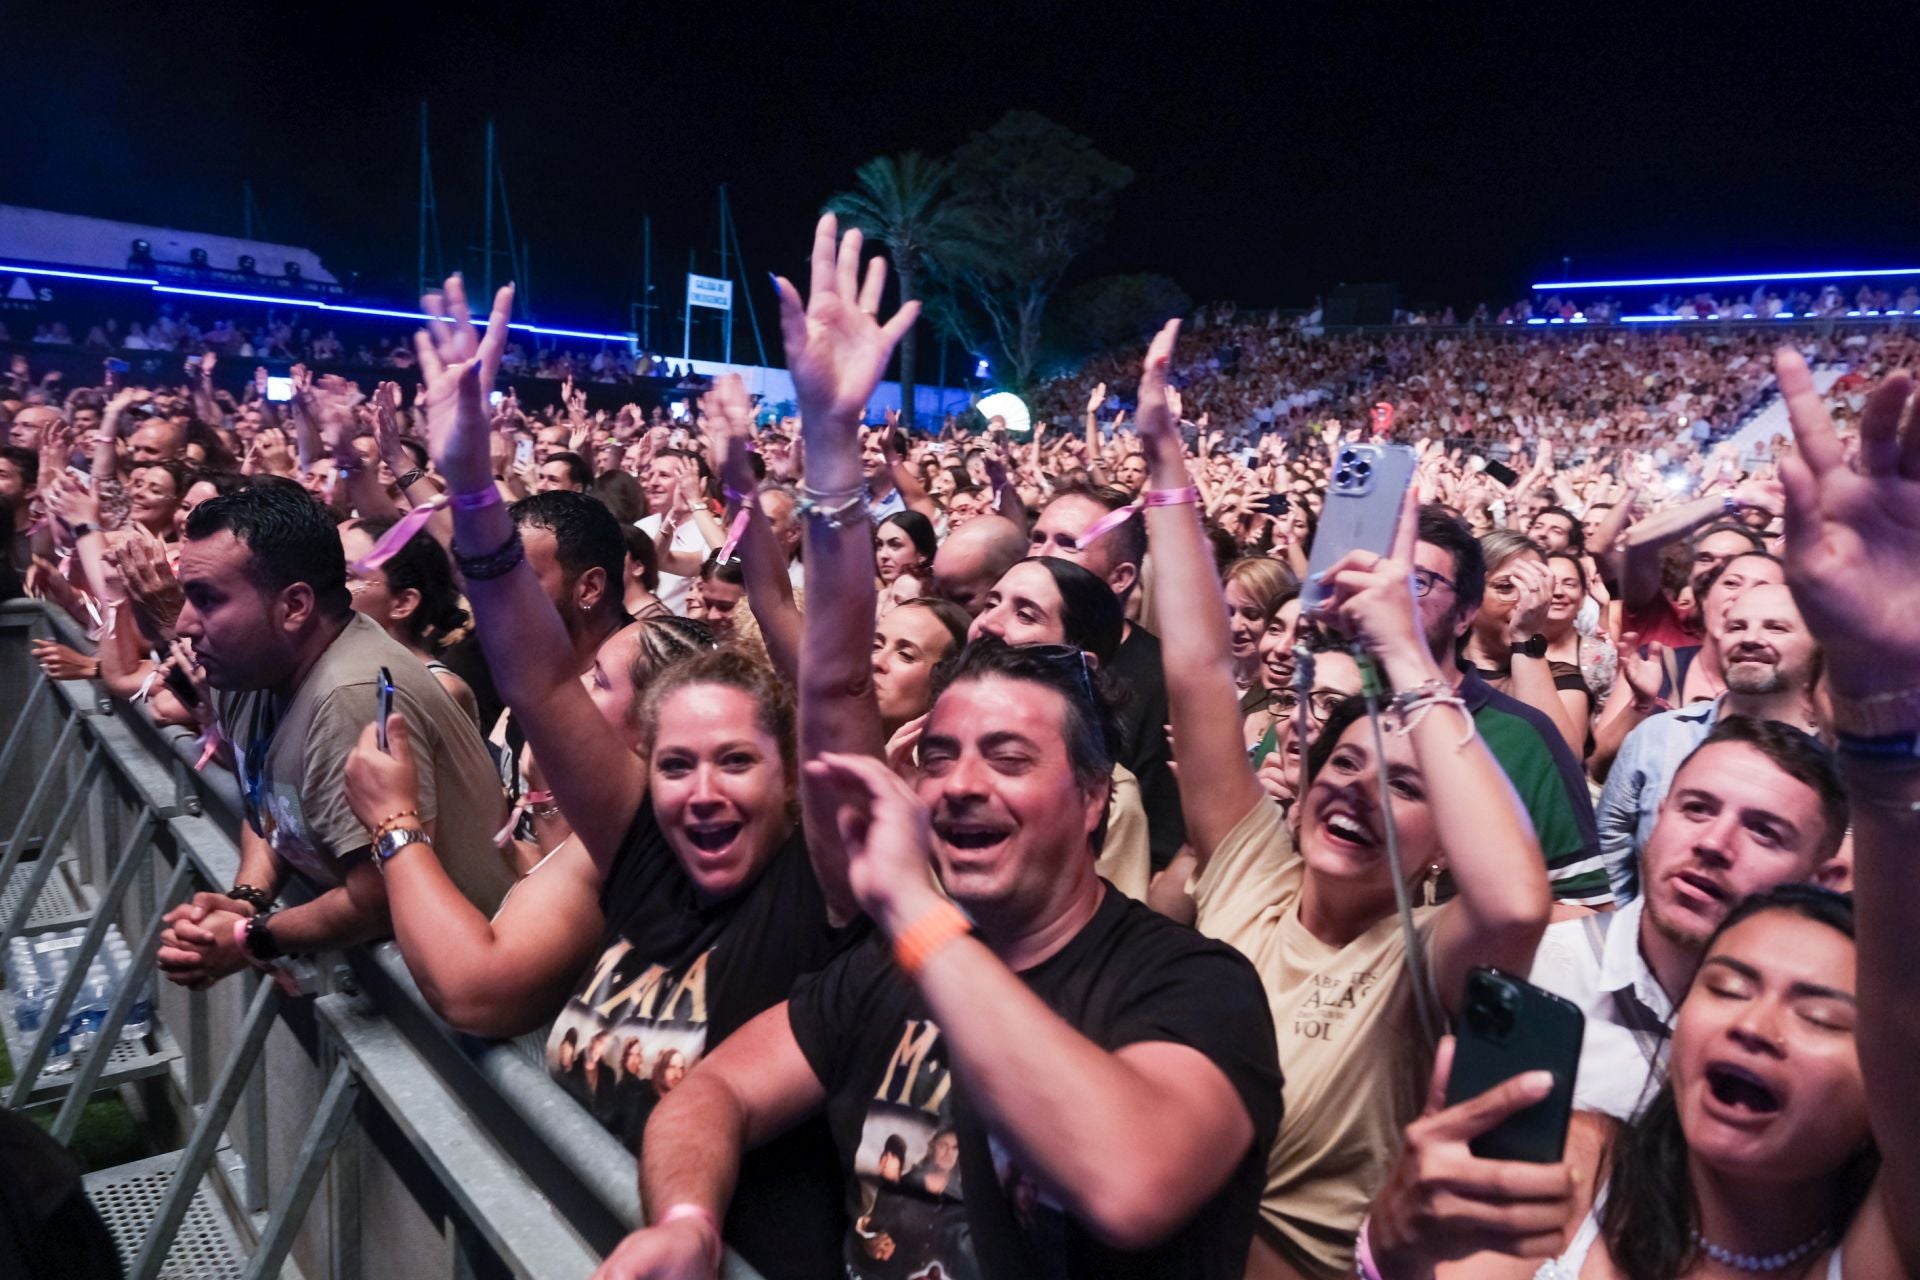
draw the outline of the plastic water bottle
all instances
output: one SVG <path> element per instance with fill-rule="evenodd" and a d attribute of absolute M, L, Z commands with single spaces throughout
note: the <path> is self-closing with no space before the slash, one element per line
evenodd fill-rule
<path fill-rule="evenodd" d="M 71 1019 L 68 1024 L 55 1029 L 53 1045 L 44 1068 L 46 1073 L 60 1073 L 73 1069 L 73 1048 L 70 1031 Z"/>
<path fill-rule="evenodd" d="M 29 967 L 21 978 L 18 985 L 12 987 L 15 1023 L 18 1030 L 23 1033 L 37 1033 L 41 1025 L 47 994 L 35 970 Z"/>
<path fill-rule="evenodd" d="M 77 1044 L 76 1048 L 91 1046 L 98 1037 L 112 999 L 112 990 L 107 970 L 103 964 L 97 961 L 90 968 L 77 1001 L 76 1017 L 82 1028 L 83 1044 Z"/>

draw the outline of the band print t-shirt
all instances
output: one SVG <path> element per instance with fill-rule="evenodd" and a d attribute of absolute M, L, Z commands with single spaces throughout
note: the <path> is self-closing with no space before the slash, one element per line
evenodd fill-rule
<path fill-rule="evenodd" d="M 830 928 L 826 902 L 799 831 L 788 837 L 753 884 L 725 901 L 704 901 L 668 845 L 649 800 L 641 805 L 600 893 L 605 927 L 600 951 L 548 1036 L 548 1069 L 596 1118 L 633 1148 L 655 1106 L 708 1051 L 751 1018 L 785 1000 L 797 978 L 819 969 L 865 930 Z M 842 1228 L 832 1140 L 823 1122 L 806 1124 L 746 1156 L 724 1231 L 727 1241 L 768 1278 L 828 1275 Z"/>
<path fill-rule="evenodd" d="M 1182 1043 L 1206 1055 L 1229 1079 L 1253 1123 L 1254 1139 L 1226 1183 L 1183 1228 L 1154 1249 L 1127 1253 L 1104 1244 L 1050 1199 L 1012 1149 L 999 1141 L 969 1104 L 938 1024 L 876 935 L 797 988 L 787 1011 L 795 1039 L 827 1093 L 827 1109 L 845 1181 L 847 1229 L 839 1273 L 853 1280 L 978 1280 L 990 1277 L 1202 1277 L 1238 1280 L 1243 1271 L 1269 1148 L 1280 1120 L 1280 1080 L 1268 1000 L 1244 957 L 1158 915 L 1109 887 L 1094 917 L 1060 952 L 1018 976 L 1054 1012 L 1106 1051 L 1146 1042 Z"/>

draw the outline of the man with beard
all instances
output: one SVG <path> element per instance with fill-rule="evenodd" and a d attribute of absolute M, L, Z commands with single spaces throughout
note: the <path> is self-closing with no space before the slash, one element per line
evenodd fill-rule
<path fill-rule="evenodd" d="M 1573 1106 L 1631 1120 L 1663 1082 L 1674 1009 L 1693 981 L 1709 937 L 1741 899 L 1779 885 L 1813 879 L 1840 845 L 1848 824 L 1848 804 L 1831 756 L 1814 738 L 1784 724 L 1729 714 L 1676 769 L 1643 854 L 1645 893 L 1617 912 L 1591 914 L 1550 924 L 1536 954 L 1531 981 L 1581 1006 L 1586 1022 Z"/>
<path fill-rule="evenodd" d="M 1718 643 L 1726 692 L 1711 702 L 1683 706 L 1652 717 L 1629 733 L 1610 771 L 1597 809 L 1601 847 L 1617 903 L 1624 905 L 1638 894 L 1637 857 L 1651 832 L 1669 784 L 1679 765 L 1727 715 L 1779 722 L 1816 734 L 1821 724 L 1813 692 L 1821 667 L 1819 651 L 1786 587 L 1765 582 L 1746 589 L 1727 606 Z"/>

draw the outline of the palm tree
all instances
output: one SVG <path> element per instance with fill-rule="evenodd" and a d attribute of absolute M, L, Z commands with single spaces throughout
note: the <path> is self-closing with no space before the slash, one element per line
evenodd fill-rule
<path fill-rule="evenodd" d="M 831 196 L 826 205 L 846 226 L 858 226 L 866 237 L 885 245 L 897 274 L 902 304 L 918 297 L 923 272 L 961 234 L 947 191 L 953 167 L 945 160 L 928 158 L 916 149 L 896 157 L 876 157 L 855 170 L 856 189 Z M 903 336 L 900 346 L 901 415 L 903 424 L 911 428 L 914 420 L 916 336 L 912 328 Z"/>

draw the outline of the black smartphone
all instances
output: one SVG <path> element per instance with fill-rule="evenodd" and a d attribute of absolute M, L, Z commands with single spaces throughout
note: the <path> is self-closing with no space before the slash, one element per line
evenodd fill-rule
<path fill-rule="evenodd" d="M 1575 1005 L 1522 979 L 1482 966 L 1471 971 L 1455 1029 L 1455 1049 L 1445 1098 L 1448 1107 L 1464 1102 L 1515 1076 L 1534 1070 L 1546 1070 L 1554 1076 L 1554 1090 L 1542 1101 L 1512 1116 L 1472 1140 L 1469 1148 L 1479 1159 L 1553 1163 L 1562 1160 L 1584 1032 L 1584 1016 Z"/>
<path fill-rule="evenodd" d="M 1288 495 L 1280 493 L 1273 493 L 1265 496 L 1257 500 L 1254 505 L 1255 511 L 1271 516 L 1277 516 L 1283 513 L 1288 509 L 1289 501 Z"/>
<path fill-rule="evenodd" d="M 377 744 L 380 751 L 386 753 L 390 752 L 387 722 L 392 710 L 394 690 L 389 669 L 382 667 L 378 673 L 376 725 Z"/>
<path fill-rule="evenodd" d="M 1484 468 L 1484 473 L 1491 477 L 1503 486 L 1510 488 L 1519 477 L 1517 472 L 1500 462 L 1488 459 Z"/>
<path fill-rule="evenodd" d="M 163 683 L 187 709 L 196 709 L 199 703 L 199 694 L 192 681 L 187 674 L 176 667 L 169 667 Z"/>

